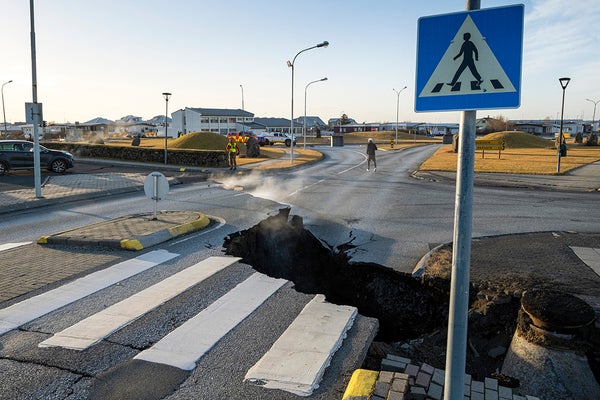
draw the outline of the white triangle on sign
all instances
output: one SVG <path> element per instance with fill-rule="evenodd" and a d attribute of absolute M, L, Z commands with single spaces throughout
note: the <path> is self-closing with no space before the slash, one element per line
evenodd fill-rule
<path fill-rule="evenodd" d="M 516 92 L 515 88 L 479 30 L 470 16 L 468 14 L 463 23 L 418 97 L 428 97 L 457 95 L 503 93 Z M 456 82 L 451 82 L 460 69 L 463 69 L 457 78 Z M 467 51 L 460 53 L 464 44 Z M 480 75 L 481 83 L 477 84 L 478 80 L 477 73 Z M 478 56 L 475 61 L 475 51 Z M 473 51 L 472 44 L 476 48 Z"/>

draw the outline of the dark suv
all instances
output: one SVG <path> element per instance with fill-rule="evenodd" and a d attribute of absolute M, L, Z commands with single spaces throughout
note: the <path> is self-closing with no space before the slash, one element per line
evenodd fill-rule
<path fill-rule="evenodd" d="M 34 169 L 34 164 L 33 143 L 25 140 L 0 140 L 0 176 L 5 174 L 8 170 L 27 169 Z M 39 145 L 40 153 L 40 167 L 45 168 L 56 173 L 63 173 L 69 168 L 73 168 L 73 156 L 69 152 L 48 149 Z"/>

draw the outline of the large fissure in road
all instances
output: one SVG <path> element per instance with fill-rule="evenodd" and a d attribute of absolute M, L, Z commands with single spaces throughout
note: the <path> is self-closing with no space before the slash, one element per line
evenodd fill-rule
<path fill-rule="evenodd" d="M 241 257 L 243 262 L 251 265 L 258 271 L 273 277 L 286 279 L 294 282 L 296 290 L 305 293 L 323 293 L 329 302 L 355 306 L 362 315 L 378 318 L 380 325 L 379 340 L 396 341 L 418 336 L 425 332 L 431 332 L 446 325 L 448 310 L 448 282 L 444 280 L 423 282 L 403 273 L 373 263 L 350 263 L 345 253 L 338 248 L 327 248 L 303 226 L 302 218 L 295 216 L 289 217 L 290 208 L 284 208 L 278 215 L 270 217 L 252 228 L 232 235 L 225 240 L 226 254 Z"/>
<path fill-rule="evenodd" d="M 381 359 L 388 352 L 427 362 L 439 368 L 444 368 L 447 336 L 449 289 L 449 280 L 442 278 L 417 279 L 411 276 L 374 263 L 352 263 L 345 252 L 354 246 L 349 242 L 335 247 L 329 247 L 304 228 L 302 217 L 290 216 L 290 208 L 284 208 L 276 215 L 270 217 L 251 228 L 231 235 L 225 239 L 226 254 L 241 257 L 243 262 L 253 266 L 256 270 L 270 276 L 293 281 L 297 291 L 312 294 L 324 294 L 329 302 L 357 307 L 360 314 L 379 319 L 380 329 L 376 340 L 372 345 L 363 367 L 377 369 Z M 515 329 L 519 307 L 519 299 L 510 295 L 495 293 L 488 288 L 472 288 L 470 299 L 467 371 L 475 377 L 483 378 L 498 371 Z"/>

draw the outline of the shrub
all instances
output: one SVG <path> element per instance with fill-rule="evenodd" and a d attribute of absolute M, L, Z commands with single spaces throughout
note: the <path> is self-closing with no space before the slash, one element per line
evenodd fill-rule
<path fill-rule="evenodd" d="M 585 143 L 585 145 L 590 146 L 597 146 L 598 144 L 598 135 L 596 134 L 591 134 L 587 139 Z"/>

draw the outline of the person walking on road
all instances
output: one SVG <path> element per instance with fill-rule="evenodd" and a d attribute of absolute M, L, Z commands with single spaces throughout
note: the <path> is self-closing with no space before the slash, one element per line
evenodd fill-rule
<path fill-rule="evenodd" d="M 239 148 L 237 142 L 233 139 L 235 138 L 230 138 L 228 143 L 226 147 L 226 150 L 228 154 L 228 159 L 230 170 L 236 170 L 237 168 L 236 158 L 239 153 Z"/>
<path fill-rule="evenodd" d="M 377 149 L 377 147 L 373 140 L 373 138 L 369 138 L 368 141 L 366 153 L 368 158 L 367 159 L 367 172 L 371 171 L 370 170 L 370 166 L 372 160 L 373 163 L 374 169 L 375 172 L 377 170 L 376 163 L 376 159 L 375 152 Z"/>

